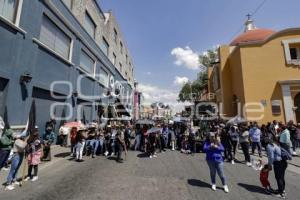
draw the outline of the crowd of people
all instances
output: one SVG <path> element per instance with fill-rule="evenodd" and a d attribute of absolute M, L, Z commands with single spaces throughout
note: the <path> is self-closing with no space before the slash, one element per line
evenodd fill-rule
<path fill-rule="evenodd" d="M 292 120 L 286 124 L 280 122 L 274 121 L 269 124 L 260 126 L 255 122 L 234 124 L 228 125 L 218 122 L 211 122 L 209 125 L 207 138 L 204 146 L 204 150 L 207 155 L 206 159 L 209 167 L 212 185 L 212 190 L 216 190 L 216 174 L 218 174 L 223 184 L 225 192 L 229 192 L 227 184 L 227 180 L 224 173 L 224 161 L 227 161 L 235 165 L 237 148 L 240 146 L 244 155 L 246 165 L 260 171 L 260 180 L 267 194 L 274 194 L 279 197 L 284 199 L 286 197 L 285 184 L 285 173 L 288 166 L 288 160 L 292 160 L 292 156 L 296 156 L 296 149 L 300 147 L 300 126 L 294 124 Z M 258 156 L 262 158 L 262 148 L 264 148 L 268 159 L 268 162 L 264 164 L 262 159 L 258 159 L 257 162 L 251 162 L 251 158 L 250 154 L 254 155 L 256 150 L 258 151 Z M 269 181 L 268 182 L 269 171 L 274 170 L 275 177 L 278 189 L 277 190 L 273 190 Z"/>
<path fill-rule="evenodd" d="M 160 122 L 153 124 L 137 124 L 133 127 L 130 123 L 112 123 L 102 128 L 97 122 L 82 124 L 81 122 L 67 123 L 60 127 L 57 138 L 54 132 L 56 124 L 54 119 L 46 123 L 44 134 L 40 134 L 38 127 L 29 135 L 24 132 L 20 134 L 16 134 L 10 129 L 0 123 L 0 169 L 10 169 L 6 182 L 6 190 L 14 190 L 16 186 L 30 180 L 34 182 L 38 180 L 38 167 L 41 161 L 51 161 L 51 147 L 54 143 L 58 143 L 62 146 L 66 147 L 70 147 L 70 155 L 76 162 L 82 162 L 84 157 L 89 157 L 94 158 L 98 155 L 102 155 L 108 157 L 114 157 L 118 163 L 122 163 L 126 158 L 127 150 L 142 151 L 151 159 L 157 157 L 158 153 L 165 152 L 168 148 L 172 151 L 178 150 L 182 153 L 194 155 L 197 152 L 202 151 L 206 153 L 206 158 L 211 178 L 212 190 L 216 190 L 216 174 L 220 177 L 225 192 L 229 193 L 228 182 L 224 172 L 224 162 L 226 161 L 234 165 L 237 160 L 237 152 L 239 148 L 241 149 L 247 166 L 261 170 L 260 177 L 261 182 L 267 193 L 273 193 L 282 198 L 285 198 L 285 173 L 288 163 L 287 161 L 292 159 L 292 155 L 296 155 L 296 151 L 300 146 L 300 125 L 295 125 L 292 121 L 286 124 L 275 121 L 266 125 L 259 126 L 257 122 L 231 124 L 220 121 L 209 121 L 204 123 L 198 128 L 193 127 L 188 123 L 168 123 Z M 28 170 L 26 175 L 22 174 L 22 181 L 17 181 L 17 174 L 20 169 L 23 159 L 26 159 L 27 168 Z M 253 155 L 257 152 L 258 157 L 263 157 L 263 149 L 266 153 L 268 158 L 268 163 L 264 163 L 259 159 L 259 166 L 253 162 L 251 155 Z M 274 170 L 278 188 L 277 190 L 273 190 L 268 180 L 270 170 Z M 125 152 L 125 158 L 122 158 L 122 152 Z"/>

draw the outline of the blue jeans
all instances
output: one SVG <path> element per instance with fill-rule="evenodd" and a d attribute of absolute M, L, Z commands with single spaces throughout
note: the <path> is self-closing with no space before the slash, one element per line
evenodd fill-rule
<path fill-rule="evenodd" d="M 221 180 L 223 185 L 227 185 L 226 176 L 225 178 L 224 171 L 224 163 L 222 162 L 218 163 L 220 162 L 211 161 L 207 161 L 210 171 L 210 173 L 211 181 L 213 185 L 216 184 L 216 173 L 218 173 L 218 177 L 219 176 Z"/>
<path fill-rule="evenodd" d="M 92 147 L 92 151 L 93 155 L 96 155 L 97 150 L 99 146 L 99 141 L 95 139 L 91 139 L 93 140 L 87 140 L 86 145 L 86 146 L 90 145 Z"/>
<path fill-rule="evenodd" d="M 256 147 L 257 147 L 259 155 L 260 157 L 262 153 L 261 151 L 262 147 L 261 142 L 252 142 L 252 154 L 254 154 L 256 149 Z"/>
<path fill-rule="evenodd" d="M 139 134 L 137 135 L 136 136 L 136 142 L 135 147 L 135 151 L 139 150 L 141 143 L 141 135 Z"/>
<path fill-rule="evenodd" d="M 0 149 L 0 170 L 4 167 L 8 158 L 9 158 L 10 150 L 4 150 Z"/>
<path fill-rule="evenodd" d="M 7 184 L 12 184 L 12 183 L 16 177 L 18 171 L 22 163 L 24 155 L 22 154 L 24 153 L 14 153 L 14 154 L 11 161 L 11 168 L 7 178 Z"/>

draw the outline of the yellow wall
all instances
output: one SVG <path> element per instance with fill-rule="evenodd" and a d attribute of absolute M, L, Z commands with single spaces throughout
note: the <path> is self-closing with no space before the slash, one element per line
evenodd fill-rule
<path fill-rule="evenodd" d="M 240 47 L 243 72 L 242 74 L 243 76 L 245 91 L 245 102 L 259 102 L 266 99 L 267 103 L 264 114 L 265 115 L 264 119 L 259 122 L 264 123 L 274 120 L 274 119 L 285 122 L 283 104 L 281 107 L 281 116 L 276 116 L 272 115 L 271 108 L 271 100 L 282 100 L 281 88 L 277 81 L 281 80 L 285 80 L 300 79 L 300 67 L 291 66 L 286 64 L 284 49 L 281 41 L 294 38 L 300 38 L 300 30 L 292 34 L 290 33 L 281 35 L 270 41 L 265 44 L 256 46 L 250 46 Z M 234 65 L 232 68 L 239 65 L 230 62 Z M 251 117 L 250 113 L 247 117 Z"/>

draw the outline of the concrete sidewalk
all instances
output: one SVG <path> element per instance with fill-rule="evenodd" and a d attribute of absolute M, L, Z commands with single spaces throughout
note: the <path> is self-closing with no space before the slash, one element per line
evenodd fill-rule
<path fill-rule="evenodd" d="M 51 153 L 52 157 L 51 161 L 47 162 L 42 162 L 39 166 L 39 171 L 47 168 L 50 166 L 52 166 L 58 162 L 62 160 L 63 160 L 70 155 L 70 148 L 64 147 L 62 147 L 58 145 L 55 145 L 51 146 Z M 3 168 L 0 172 L 0 181 L 1 185 L 5 183 L 9 172 L 9 170 L 4 172 Z M 22 164 L 18 172 L 18 173 L 17 177 L 20 178 L 22 177 L 23 169 L 26 160 L 24 159 Z M 27 175 L 28 167 L 28 165 L 26 165 L 25 172 L 25 176 Z"/>

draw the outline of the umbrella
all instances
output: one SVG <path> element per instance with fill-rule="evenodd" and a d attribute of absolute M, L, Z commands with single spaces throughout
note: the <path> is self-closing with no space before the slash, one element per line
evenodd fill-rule
<path fill-rule="evenodd" d="M 147 135 L 148 134 L 159 132 L 162 132 L 162 128 L 154 127 L 150 129 L 147 131 Z"/>
<path fill-rule="evenodd" d="M 36 125 L 36 106 L 35 101 L 33 98 L 29 114 L 27 128 L 27 134 L 32 134 L 34 132 Z"/>
<path fill-rule="evenodd" d="M 227 123 L 228 125 L 239 124 L 247 122 L 247 120 L 238 116 L 236 117 L 234 117 L 230 119 Z"/>
<path fill-rule="evenodd" d="M 150 120 L 138 120 L 137 119 L 136 124 L 145 125 L 154 125 L 155 124 L 154 121 Z"/>
<path fill-rule="evenodd" d="M 74 128 L 72 127 L 77 128 L 79 129 L 80 128 L 84 128 L 84 125 L 80 122 L 67 122 L 69 123 L 65 123 L 64 126 L 67 127 Z"/>

